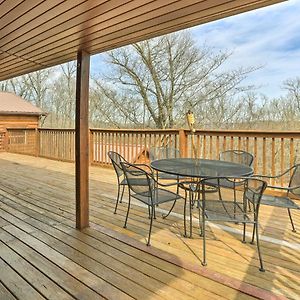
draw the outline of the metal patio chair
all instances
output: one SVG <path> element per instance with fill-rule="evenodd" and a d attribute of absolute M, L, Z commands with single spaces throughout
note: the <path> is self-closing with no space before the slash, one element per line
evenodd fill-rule
<path fill-rule="evenodd" d="M 293 232 L 296 232 L 295 226 L 292 218 L 291 209 L 295 209 L 300 210 L 300 206 L 295 203 L 289 196 L 293 195 L 300 198 L 300 164 L 296 164 L 281 174 L 275 176 L 261 175 L 253 175 L 263 179 L 278 179 L 282 178 L 287 177 L 288 184 L 287 186 L 271 185 L 268 184 L 268 188 L 281 190 L 286 192 L 286 196 L 267 195 L 263 195 L 261 201 L 261 205 L 265 205 L 282 208 L 286 208 L 287 209 Z"/>
<path fill-rule="evenodd" d="M 150 242 L 153 220 L 155 212 L 155 206 L 162 203 L 170 202 L 174 202 L 177 200 L 182 198 L 179 194 L 159 187 L 159 186 L 168 187 L 173 186 L 178 184 L 176 183 L 166 184 L 162 184 L 156 180 L 154 176 L 151 168 L 147 165 L 134 165 L 127 162 L 121 162 L 122 167 L 126 178 L 129 189 L 129 199 L 124 228 L 128 227 L 127 226 L 127 222 L 131 203 L 131 198 L 135 198 L 136 200 L 140 201 L 145 204 L 148 208 L 150 219 L 149 233 L 148 236 L 147 245 L 150 245 Z M 139 185 L 138 182 L 147 182 L 147 184 Z"/>
<path fill-rule="evenodd" d="M 118 153 L 113 151 L 109 151 L 108 154 L 114 168 L 117 178 L 118 186 L 118 190 L 116 203 L 114 211 L 114 214 L 116 214 L 118 205 L 118 203 L 122 203 L 125 187 L 126 186 L 128 185 L 127 182 L 123 169 L 121 165 L 121 162 L 127 162 L 127 160 L 122 156 Z M 137 184 L 147 184 L 147 181 L 142 182 L 138 181 Z M 121 190 L 122 187 L 122 192 Z"/>
<path fill-rule="evenodd" d="M 150 162 L 160 159 L 179 158 L 181 157 L 179 149 L 172 147 L 155 147 L 153 146 L 149 148 L 149 158 Z M 182 177 L 177 175 L 169 174 L 161 172 L 156 172 L 156 179 L 157 181 L 162 180 L 176 180 L 178 184 L 180 179 L 184 178 Z M 170 209 L 167 214 L 163 215 L 163 219 L 169 216 L 175 206 L 176 202 L 177 201 L 175 201 Z M 179 193 L 178 186 L 177 187 L 177 193 Z"/>
<path fill-rule="evenodd" d="M 219 155 L 219 159 L 223 161 L 227 161 L 235 163 L 243 164 L 248 166 L 251 167 L 254 159 L 254 157 L 251 153 L 241 150 L 225 150 L 227 151 L 220 152 Z M 228 179 L 220 180 L 219 182 L 219 186 L 225 187 L 233 190 L 234 196 L 235 202 L 236 200 L 236 188 L 244 183 L 241 183 L 243 182 L 233 179 L 226 178 Z M 213 183 L 216 185 L 216 182 Z"/>
<path fill-rule="evenodd" d="M 150 162 L 151 162 L 155 160 L 162 159 L 179 158 L 181 157 L 179 149 L 171 147 L 150 147 L 149 150 L 149 158 Z M 157 175 L 157 179 L 164 179 L 168 180 L 171 179 L 178 179 L 178 176 L 161 172 L 157 172 L 156 177 Z"/>
<path fill-rule="evenodd" d="M 251 153 L 241 150 L 225 150 L 227 151 L 220 152 L 219 157 L 220 160 L 243 164 L 249 166 L 251 166 L 253 162 L 254 158 L 254 157 Z"/>
<path fill-rule="evenodd" d="M 246 224 L 253 224 L 252 238 L 251 243 L 253 243 L 256 234 L 256 240 L 260 266 L 259 270 L 264 272 L 262 257 L 259 242 L 258 223 L 259 209 L 261 202 L 262 195 L 267 185 L 265 181 L 255 178 L 235 178 L 237 181 L 242 182 L 243 192 L 243 201 L 239 203 L 235 199 L 223 200 L 219 193 L 211 194 L 216 196 L 212 199 L 206 198 L 205 188 L 211 184 L 211 182 L 217 182 L 217 187 L 220 191 L 222 187 L 219 183 L 230 178 L 213 178 L 215 180 L 208 179 L 204 179 L 198 184 L 202 186 L 197 188 L 202 192 L 202 199 L 200 202 L 199 200 L 201 213 L 199 211 L 200 228 L 203 239 L 203 259 L 202 264 L 206 266 L 206 222 L 224 222 L 243 223 L 243 236 L 242 241 L 245 243 Z M 247 211 L 247 203 L 252 204 L 252 212 Z"/>

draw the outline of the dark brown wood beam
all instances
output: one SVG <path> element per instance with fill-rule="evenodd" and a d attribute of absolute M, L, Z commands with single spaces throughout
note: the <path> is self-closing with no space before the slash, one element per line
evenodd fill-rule
<path fill-rule="evenodd" d="M 77 67 L 76 90 L 76 101 L 75 142 L 76 166 L 76 228 L 81 229 L 89 226 L 89 80 L 90 58 L 90 54 L 84 51 L 79 51 L 77 54 Z"/>

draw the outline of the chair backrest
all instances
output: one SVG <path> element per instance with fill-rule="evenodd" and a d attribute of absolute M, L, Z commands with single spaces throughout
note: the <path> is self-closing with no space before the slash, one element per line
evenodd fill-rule
<path fill-rule="evenodd" d="M 300 164 L 295 164 L 291 170 L 292 171 L 289 183 L 289 187 L 295 187 L 300 186 Z M 291 193 L 297 196 L 300 196 L 300 188 L 296 188 L 291 190 L 290 189 L 290 194 Z"/>
<path fill-rule="evenodd" d="M 251 177 L 214 177 L 212 178 L 208 178 L 201 180 L 201 188 L 198 187 L 199 190 L 202 190 L 203 198 L 205 200 L 205 189 L 209 186 L 217 187 L 221 188 L 224 181 L 225 180 L 233 182 L 235 181 L 241 183 L 238 188 L 243 188 L 243 196 L 244 204 L 246 204 L 246 200 L 250 201 L 253 204 L 255 211 L 258 211 L 262 195 L 268 184 L 263 180 Z M 219 195 L 220 201 L 223 198 L 220 191 Z"/>
<path fill-rule="evenodd" d="M 221 152 L 219 155 L 219 159 L 225 161 L 226 161 L 243 164 L 249 166 L 251 166 L 253 162 L 254 158 L 254 157 L 252 154 L 242 150 L 226 150 L 228 151 Z"/>
<path fill-rule="evenodd" d="M 129 189 L 133 192 L 137 194 L 142 194 L 147 197 L 152 197 L 152 192 L 154 187 L 154 183 L 152 179 L 148 173 L 146 171 L 139 167 L 133 164 L 131 164 L 127 162 L 121 162 L 122 169 L 125 175 Z"/>
<path fill-rule="evenodd" d="M 123 156 L 122 157 L 119 153 L 112 151 L 110 151 L 107 153 L 111 161 L 116 173 L 118 178 L 124 174 L 121 164 L 121 162 L 127 162 Z"/>
<path fill-rule="evenodd" d="M 266 182 L 260 179 L 254 178 L 247 178 L 244 183 L 244 200 L 247 200 L 252 203 L 256 211 L 258 211 L 262 195 L 265 190 L 267 186 Z"/>
<path fill-rule="evenodd" d="M 150 161 L 153 161 L 159 159 L 180 158 L 180 150 L 172 147 L 150 147 L 149 150 L 149 157 Z"/>

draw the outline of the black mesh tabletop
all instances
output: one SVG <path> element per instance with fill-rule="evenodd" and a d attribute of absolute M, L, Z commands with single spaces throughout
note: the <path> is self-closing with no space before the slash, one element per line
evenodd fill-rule
<path fill-rule="evenodd" d="M 175 158 L 171 159 L 164 159 L 156 160 L 151 162 L 151 167 L 156 170 L 165 173 L 187 177 L 197 177 L 201 178 L 214 177 L 233 177 L 248 176 L 253 174 L 253 169 L 246 165 L 224 161 L 216 160 L 203 159 L 183 158 Z"/>

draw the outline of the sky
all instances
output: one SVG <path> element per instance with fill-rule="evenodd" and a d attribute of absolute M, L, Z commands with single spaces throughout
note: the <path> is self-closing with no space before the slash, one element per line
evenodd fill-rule
<path fill-rule="evenodd" d="M 255 66 L 262 66 L 262 68 L 249 75 L 244 84 L 255 85 L 259 87 L 258 91 L 271 98 L 285 93 L 282 89 L 282 82 L 289 78 L 300 77 L 300 0 L 290 0 L 285 2 L 230 17 L 209 23 L 200 25 L 189 29 L 196 42 L 200 46 L 205 43 L 216 50 L 224 50 L 233 51 L 233 54 L 227 64 L 224 68 Z M 101 58 L 103 54 L 92 56 L 91 67 L 91 71 L 95 73 L 101 64 Z"/>

